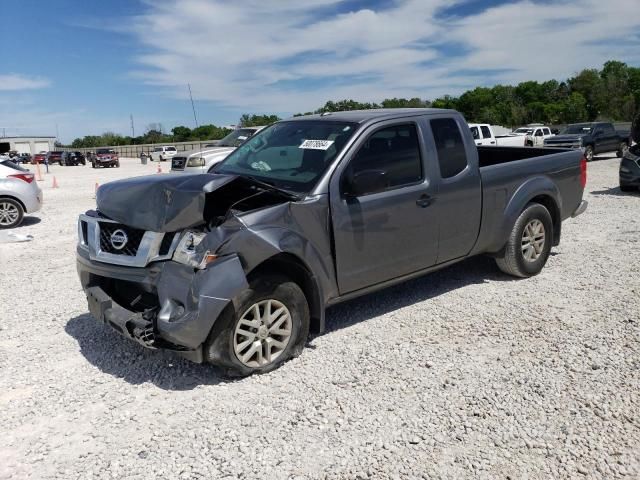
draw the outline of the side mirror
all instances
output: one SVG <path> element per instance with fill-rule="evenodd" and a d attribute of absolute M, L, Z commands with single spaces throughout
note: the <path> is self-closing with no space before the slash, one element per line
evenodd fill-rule
<path fill-rule="evenodd" d="M 382 170 L 365 170 L 355 174 L 351 179 L 346 181 L 344 185 L 344 196 L 348 198 L 353 198 L 368 194 L 379 192 L 385 190 L 388 186 L 388 182 L 386 172 Z"/>

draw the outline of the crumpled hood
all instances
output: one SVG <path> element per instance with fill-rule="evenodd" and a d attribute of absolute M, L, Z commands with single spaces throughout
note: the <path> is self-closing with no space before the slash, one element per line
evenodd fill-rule
<path fill-rule="evenodd" d="M 104 215 L 113 220 L 135 228 L 159 232 L 172 232 L 200 225 L 204 222 L 206 196 L 237 178 L 232 175 L 210 174 L 195 174 L 182 176 L 160 175 L 151 175 L 110 182 L 99 187 L 96 197 L 97 208 Z"/>

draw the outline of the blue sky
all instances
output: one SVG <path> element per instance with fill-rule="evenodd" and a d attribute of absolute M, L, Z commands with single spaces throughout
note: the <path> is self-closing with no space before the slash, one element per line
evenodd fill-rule
<path fill-rule="evenodd" d="M 432 98 L 478 86 L 531 80 L 564 79 L 585 67 L 600 67 L 604 61 L 614 58 L 640 66 L 640 7 L 637 0 L 502 1 L 498 0 L 270 0 L 147 0 L 55 0 L 1 0 L 0 11 L 4 21 L 0 36 L 3 63 L 0 69 L 0 126 L 8 134 L 55 134 L 57 124 L 61 141 L 68 142 L 74 137 L 111 131 L 130 135 L 129 115 L 133 114 L 138 135 L 151 123 L 162 123 L 166 131 L 177 125 L 195 126 L 186 85 L 191 84 L 200 123 L 233 124 L 243 112 L 277 113 L 283 116 L 314 109 L 331 99 L 352 98 L 363 101 L 377 101 L 390 96 Z"/>

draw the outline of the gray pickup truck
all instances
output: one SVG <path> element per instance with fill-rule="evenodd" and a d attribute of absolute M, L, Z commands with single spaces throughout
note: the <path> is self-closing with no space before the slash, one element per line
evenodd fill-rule
<path fill-rule="evenodd" d="M 270 371 L 301 352 L 310 330 L 323 332 L 327 306 L 416 277 L 479 254 L 494 255 L 500 270 L 520 278 L 540 273 L 553 246 L 559 245 L 562 221 L 580 214 L 587 208 L 582 198 L 586 180 L 586 162 L 581 151 L 515 147 L 477 147 L 462 114 L 447 109 L 395 109 L 345 112 L 300 117 L 276 123 L 255 135 L 206 175 L 156 175 L 123 180 L 102 185 L 97 192 L 97 210 L 81 215 L 78 224 L 77 268 L 92 316 L 146 347 L 174 350 L 192 361 L 219 364 L 228 372 L 241 375 Z"/>

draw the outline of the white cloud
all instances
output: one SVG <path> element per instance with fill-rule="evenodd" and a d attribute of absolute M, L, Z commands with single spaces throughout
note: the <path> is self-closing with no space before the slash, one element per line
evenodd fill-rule
<path fill-rule="evenodd" d="M 600 67 L 605 60 L 616 58 L 633 63 L 640 61 L 640 43 L 637 32 L 640 25 L 636 0 L 578 0 L 538 4 L 528 1 L 519 1 L 465 17 L 437 18 L 438 11 L 455 3 L 463 7 L 467 0 L 399 0 L 384 10 L 365 9 L 341 14 L 330 14 L 344 1 L 328 0 L 267 2 L 256 0 L 229 2 L 221 0 L 163 0 L 148 3 L 148 12 L 136 18 L 128 30 L 150 52 L 138 57 L 140 69 L 133 74 L 149 84 L 161 87 L 171 96 L 185 98 L 185 83 L 191 83 L 195 97 L 232 107 L 286 112 L 312 109 L 331 99 L 347 97 L 363 100 L 378 100 L 393 96 L 416 96 L 430 98 L 447 93 L 456 94 L 475 85 L 536 79 L 565 78 L 585 67 Z M 456 43 L 464 53 L 451 54 L 446 46 Z M 625 47 L 615 48 L 616 38 L 628 39 Z M 503 70 L 486 76 L 473 71 Z"/>
<path fill-rule="evenodd" d="M 14 91 L 40 89 L 50 86 L 50 80 L 40 77 L 30 76 L 14 73 L 8 74 L 0 74 L 0 91 Z"/>

